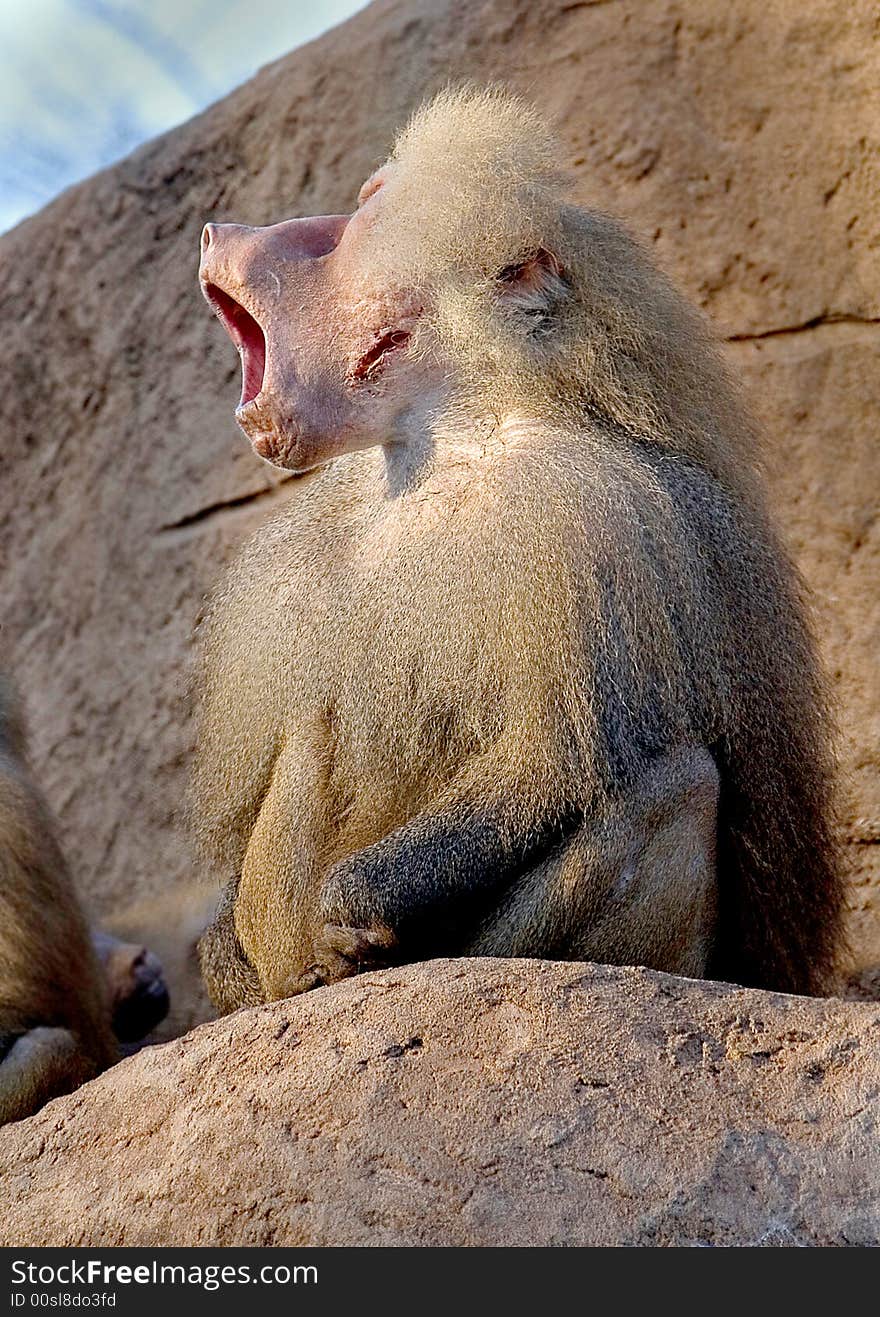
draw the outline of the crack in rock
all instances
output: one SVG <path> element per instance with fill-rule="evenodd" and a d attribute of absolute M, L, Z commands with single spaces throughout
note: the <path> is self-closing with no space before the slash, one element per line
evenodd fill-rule
<path fill-rule="evenodd" d="M 838 324 L 859 325 L 880 325 L 880 317 L 864 317 L 842 314 L 823 314 L 811 318 L 800 324 L 788 326 L 782 326 L 761 331 L 736 333 L 725 336 L 725 342 L 747 342 L 781 336 L 798 334 L 811 331 L 819 327 Z"/>

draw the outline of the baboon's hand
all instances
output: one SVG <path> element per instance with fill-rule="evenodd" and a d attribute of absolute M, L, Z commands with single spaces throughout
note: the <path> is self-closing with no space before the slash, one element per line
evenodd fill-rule
<path fill-rule="evenodd" d="M 362 972 L 383 967 L 393 962 L 397 944 L 396 939 L 389 929 L 379 925 L 366 928 L 325 924 L 315 939 L 315 958 L 314 971 L 320 983 L 333 983 Z"/>

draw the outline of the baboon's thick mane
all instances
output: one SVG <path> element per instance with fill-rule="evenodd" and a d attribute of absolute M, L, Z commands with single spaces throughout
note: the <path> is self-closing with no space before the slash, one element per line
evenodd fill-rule
<path fill-rule="evenodd" d="M 754 431 L 732 389 L 706 324 L 656 267 L 645 249 L 615 218 L 571 203 L 572 178 L 560 167 L 561 147 L 531 106 L 503 88 L 462 88 L 447 90 L 416 112 L 393 146 L 381 211 L 372 232 L 375 257 L 392 285 L 419 289 L 430 312 L 410 351 L 447 353 L 462 375 L 457 405 L 502 414 L 511 410 L 578 426 L 591 414 L 631 435 L 685 454 L 741 487 L 758 456 Z M 498 277 L 546 251 L 559 267 L 520 294 L 505 295 Z"/>

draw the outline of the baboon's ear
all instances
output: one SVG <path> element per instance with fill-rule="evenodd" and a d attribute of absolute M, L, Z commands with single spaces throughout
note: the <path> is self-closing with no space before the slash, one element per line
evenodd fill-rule
<path fill-rule="evenodd" d="M 533 340 L 548 337 L 553 331 L 559 310 L 569 291 L 569 285 L 561 263 L 555 255 L 546 249 L 541 249 L 524 260 L 506 267 L 496 277 L 499 303 L 506 308 L 508 314 L 526 337 Z"/>
<path fill-rule="evenodd" d="M 545 249 L 540 249 L 523 261 L 507 266 L 498 273 L 496 281 L 502 294 L 515 296 L 533 294 L 551 291 L 556 281 L 563 278 L 563 269 L 560 261 L 553 253 Z"/>

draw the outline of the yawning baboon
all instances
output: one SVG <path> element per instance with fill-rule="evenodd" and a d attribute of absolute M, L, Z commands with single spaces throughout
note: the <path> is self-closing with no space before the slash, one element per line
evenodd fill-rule
<path fill-rule="evenodd" d="M 292 471 L 318 470 L 246 548 L 214 595 L 203 630 L 202 717 L 195 795 L 197 829 L 230 880 L 216 921 L 201 943 L 205 978 L 220 1008 L 287 995 L 379 963 L 445 954 L 525 955 L 631 963 L 797 992 L 821 991 L 835 959 L 842 891 L 829 821 L 825 703 L 796 574 L 767 516 L 755 436 L 702 323 L 618 222 L 568 202 L 556 146 L 533 111 L 502 91 L 446 92 L 416 115 L 363 190 L 355 214 L 294 220 L 261 229 L 209 224 L 203 233 L 201 285 L 241 352 L 244 384 L 237 418 L 260 456 Z"/>

